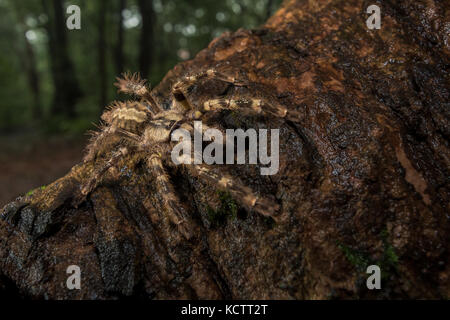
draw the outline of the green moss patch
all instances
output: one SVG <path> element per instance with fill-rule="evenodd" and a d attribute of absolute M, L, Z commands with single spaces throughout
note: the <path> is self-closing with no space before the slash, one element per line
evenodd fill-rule
<path fill-rule="evenodd" d="M 230 192 L 219 191 L 217 192 L 219 197 L 220 203 L 219 207 L 215 210 L 208 206 L 207 211 L 209 221 L 212 227 L 217 227 L 221 225 L 226 222 L 227 218 L 230 217 L 233 219 L 237 219 L 238 206 L 234 199 L 232 198 Z"/>
<path fill-rule="evenodd" d="M 369 254 L 363 251 L 354 249 L 339 242 L 337 244 L 339 248 L 344 254 L 347 259 L 357 270 L 364 273 L 369 265 L 376 265 L 380 266 L 382 279 L 386 279 L 390 277 L 390 275 L 396 272 L 398 267 L 399 258 L 395 252 L 394 248 L 388 240 L 388 233 L 386 228 L 380 234 L 381 238 L 383 242 L 383 254 L 381 258 L 376 260 L 370 258 Z"/>

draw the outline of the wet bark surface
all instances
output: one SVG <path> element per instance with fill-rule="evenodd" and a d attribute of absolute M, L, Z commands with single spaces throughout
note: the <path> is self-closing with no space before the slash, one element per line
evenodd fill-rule
<path fill-rule="evenodd" d="M 248 116 L 224 112 L 212 123 L 225 128 L 280 128 L 280 170 L 275 176 L 261 176 L 256 165 L 232 165 L 229 171 L 263 196 L 275 196 L 281 211 L 270 217 L 247 211 L 216 186 L 199 180 L 182 167 L 173 167 L 167 172 L 189 215 L 187 226 L 192 234 L 189 240 L 171 223 L 155 192 L 154 178 L 131 153 L 121 160 L 118 179 L 111 175 L 83 201 L 79 201 L 80 187 L 91 175 L 94 163 L 76 165 L 68 174 L 47 187 L 20 198 L 4 207 L 0 224 L 0 290 L 31 298 L 68 299 L 109 299 L 127 297 L 153 298 L 318 299 L 341 298 L 448 298 L 450 294 L 449 231 L 449 109 L 449 12 L 443 1 L 383 1 L 381 30 L 368 30 L 366 25 L 368 1 L 289 1 L 258 30 L 227 33 L 216 39 L 192 60 L 175 66 L 154 90 L 160 105 L 169 104 L 171 85 L 184 75 L 212 68 L 248 82 L 249 86 L 225 88 L 210 81 L 193 86 L 190 99 L 201 102 L 230 92 L 236 97 L 262 98 L 289 108 L 285 119 L 269 116 Z M 366 267 L 373 264 L 380 266 L 382 273 L 382 290 L 368 290 L 366 286 Z M 79 265 L 82 271 L 81 290 L 67 290 L 68 265 Z"/>

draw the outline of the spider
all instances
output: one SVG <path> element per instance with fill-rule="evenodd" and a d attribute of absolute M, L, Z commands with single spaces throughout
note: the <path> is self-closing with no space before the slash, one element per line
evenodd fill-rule
<path fill-rule="evenodd" d="M 186 76 L 172 86 L 171 91 L 172 106 L 166 110 L 156 102 L 145 80 L 141 80 L 138 74 L 125 73 L 115 84 L 119 91 L 133 96 L 138 99 L 121 102 L 113 102 L 101 116 L 103 122 L 99 131 L 93 133 L 84 158 L 85 162 L 93 161 L 106 153 L 110 154 L 108 160 L 102 162 L 99 168 L 95 169 L 90 180 L 81 186 L 81 193 L 85 197 L 101 183 L 102 177 L 108 170 L 116 167 L 121 158 L 128 154 L 138 155 L 154 178 L 155 186 L 162 206 L 168 210 L 170 221 L 177 225 L 182 224 L 186 216 L 166 170 L 167 163 L 170 159 L 170 152 L 172 148 L 171 133 L 177 128 L 183 128 L 193 133 L 192 122 L 213 113 L 223 110 L 238 110 L 242 112 L 253 114 L 268 114 L 283 118 L 287 116 L 287 109 L 279 105 L 266 103 L 263 99 L 227 99 L 221 98 L 209 99 L 198 105 L 189 100 L 189 89 L 201 80 L 212 79 L 237 87 L 244 87 L 246 83 L 235 78 L 218 72 L 212 68 L 200 73 Z M 279 206 L 274 200 L 258 196 L 250 187 L 246 186 L 237 178 L 230 175 L 223 165 L 190 164 L 184 165 L 191 174 L 205 182 L 227 190 L 239 204 L 248 210 L 252 210 L 265 216 L 272 216 L 279 210 Z"/>

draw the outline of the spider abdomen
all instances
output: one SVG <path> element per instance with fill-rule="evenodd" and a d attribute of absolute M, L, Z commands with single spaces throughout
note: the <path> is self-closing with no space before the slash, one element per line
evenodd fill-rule
<path fill-rule="evenodd" d="M 141 132 L 145 124 L 149 118 L 149 114 L 146 107 L 138 102 L 116 102 L 109 110 L 103 114 L 102 119 L 116 129 L 120 129 L 137 134 Z"/>

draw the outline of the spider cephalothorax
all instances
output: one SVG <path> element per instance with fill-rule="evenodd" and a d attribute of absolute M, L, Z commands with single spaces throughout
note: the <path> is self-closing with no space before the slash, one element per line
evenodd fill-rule
<path fill-rule="evenodd" d="M 91 142 L 88 146 L 84 161 L 94 161 L 100 157 L 104 158 L 96 168 L 91 178 L 82 188 L 82 194 L 86 195 L 94 189 L 100 182 L 103 175 L 110 169 L 116 166 L 122 157 L 129 153 L 137 154 L 141 156 L 147 168 L 155 178 L 155 184 L 163 206 L 170 211 L 171 221 L 178 225 L 182 223 L 185 215 L 164 166 L 170 160 L 171 141 L 170 136 L 174 129 L 181 127 L 193 133 L 192 122 L 214 112 L 225 110 L 238 110 L 243 113 L 258 114 L 270 114 L 277 117 L 284 118 L 287 114 L 287 109 L 275 103 L 267 103 L 260 97 L 256 99 L 247 97 L 207 99 L 199 103 L 192 103 L 189 98 L 189 90 L 200 81 L 210 78 L 236 87 L 245 86 L 243 82 L 210 69 L 199 74 L 186 76 L 172 86 L 171 107 L 166 110 L 157 104 L 146 84 L 138 75 L 125 74 L 123 78 L 118 78 L 116 85 L 120 91 L 138 97 L 137 101 L 115 102 L 102 114 L 103 123 L 99 131 L 94 133 Z M 185 166 L 191 174 L 208 183 L 214 184 L 222 189 L 226 189 L 245 208 L 267 216 L 273 216 L 279 209 L 279 205 L 271 199 L 260 197 L 250 188 L 244 185 L 236 178 L 227 173 L 225 166 L 215 165 L 193 164 Z"/>

